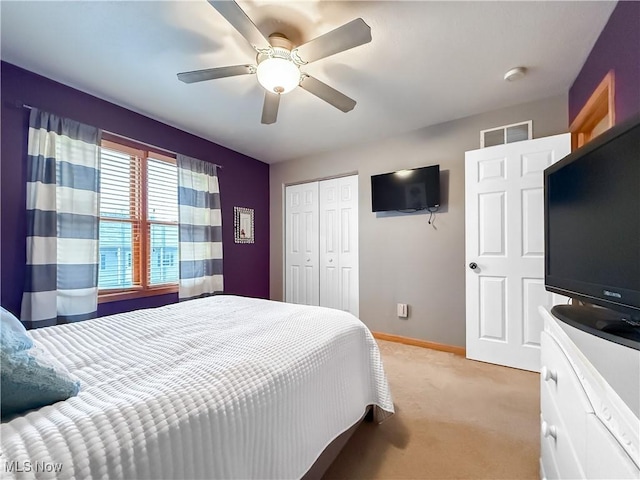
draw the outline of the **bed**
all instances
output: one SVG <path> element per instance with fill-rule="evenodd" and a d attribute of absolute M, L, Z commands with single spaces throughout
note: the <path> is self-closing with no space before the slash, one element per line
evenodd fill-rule
<path fill-rule="evenodd" d="M 303 306 L 249 298 L 223 295 L 31 331 L 33 339 L 54 356 L 82 383 L 79 395 L 1 423 L 1 475 L 7 477 L 110 478 L 302 478 L 334 440 L 354 427 L 369 407 L 378 423 L 393 413 L 393 404 L 376 343 L 368 329 L 351 314 L 327 308 Z"/>

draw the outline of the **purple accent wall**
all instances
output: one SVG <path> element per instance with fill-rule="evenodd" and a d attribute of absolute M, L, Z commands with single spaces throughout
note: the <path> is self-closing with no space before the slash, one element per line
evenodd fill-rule
<path fill-rule="evenodd" d="M 158 147 L 222 165 L 219 175 L 223 222 L 223 234 L 225 293 L 269 298 L 269 165 L 216 144 L 10 64 L 2 61 L 0 70 L 2 103 L 1 110 L 0 213 L 0 302 L 6 308 L 19 316 L 26 261 L 26 166 L 28 110 L 15 105 L 27 104 L 67 117 Z M 233 206 L 252 207 L 255 211 L 255 244 L 235 244 L 233 230 Z M 100 316 L 126 311 L 163 305 L 177 301 L 177 294 L 100 304 L 98 311 Z"/>
<path fill-rule="evenodd" d="M 569 123 L 571 124 L 597 86 L 609 70 L 614 70 L 615 80 L 615 104 L 616 124 L 640 112 L 640 1 L 620 1 L 615 8 L 583 66 L 580 72 L 569 91 Z"/>

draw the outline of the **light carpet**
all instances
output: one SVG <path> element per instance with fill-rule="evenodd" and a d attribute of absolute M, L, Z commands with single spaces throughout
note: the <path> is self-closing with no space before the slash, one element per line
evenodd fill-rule
<path fill-rule="evenodd" d="M 539 374 L 469 360 L 454 354 L 378 340 L 397 413 L 381 425 L 365 422 L 359 427 L 325 475 L 323 479 L 539 479 L 539 430 Z"/>

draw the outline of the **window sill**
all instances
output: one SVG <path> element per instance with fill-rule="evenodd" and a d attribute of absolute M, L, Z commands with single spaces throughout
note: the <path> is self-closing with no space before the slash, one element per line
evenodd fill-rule
<path fill-rule="evenodd" d="M 98 304 L 141 298 L 174 293 L 178 292 L 178 284 L 173 284 L 171 285 L 166 285 L 144 289 L 119 290 L 115 291 L 103 290 L 99 292 L 98 299 Z"/>

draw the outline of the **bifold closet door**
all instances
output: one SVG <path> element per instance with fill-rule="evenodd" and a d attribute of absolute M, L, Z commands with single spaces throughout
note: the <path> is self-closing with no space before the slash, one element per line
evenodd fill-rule
<path fill-rule="evenodd" d="M 358 176 L 351 176 L 285 187 L 285 301 L 293 303 L 324 306 L 343 310 L 359 316 L 358 219 Z"/>
<path fill-rule="evenodd" d="M 314 305 L 319 305 L 319 224 L 318 181 L 304 184 L 289 186 L 285 189 L 285 287 L 285 301 L 292 303 Z"/>
<path fill-rule="evenodd" d="M 358 176 L 354 175 L 319 182 L 320 254 L 319 258 L 320 272 L 320 305 L 350 312 L 358 317 L 359 312 L 358 246 Z"/>

